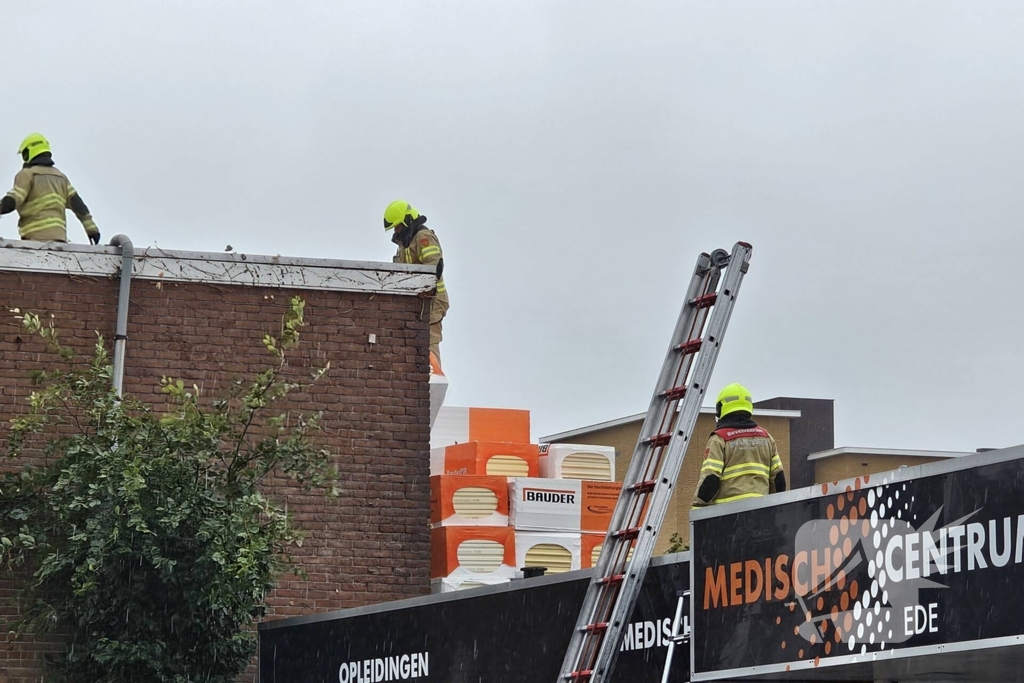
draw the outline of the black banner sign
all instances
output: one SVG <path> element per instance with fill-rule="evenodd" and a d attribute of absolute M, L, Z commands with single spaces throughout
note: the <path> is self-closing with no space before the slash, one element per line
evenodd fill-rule
<path fill-rule="evenodd" d="M 955 470 L 959 462 L 911 469 L 823 486 L 817 495 L 781 494 L 779 504 L 765 506 L 772 498 L 730 514 L 727 507 L 696 515 L 692 523 L 694 664 L 695 680 L 708 680 L 731 675 L 788 671 L 878 658 L 935 652 L 936 647 L 1024 634 L 1024 472 L 1021 459 L 976 457 L 979 466 Z"/>
<path fill-rule="evenodd" d="M 262 625 L 260 632 L 260 683 L 378 683 L 409 680 L 451 683 L 521 683 L 525 681 L 555 681 L 585 592 L 586 578 L 553 582 L 525 581 L 512 591 L 481 589 L 439 596 L 408 607 L 396 602 L 395 608 L 329 617 L 319 621 L 298 618 Z M 674 617 L 683 591 L 689 586 L 689 564 L 684 562 L 654 564 L 649 571 L 622 646 L 613 681 L 624 683 L 660 683 Z M 688 680 L 689 648 L 686 643 L 676 646 L 670 681 L 677 683 Z M 688 623 L 689 605 L 682 610 L 684 628 Z"/>

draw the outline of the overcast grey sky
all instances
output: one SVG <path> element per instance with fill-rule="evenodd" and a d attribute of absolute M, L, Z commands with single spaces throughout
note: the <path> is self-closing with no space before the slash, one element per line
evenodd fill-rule
<path fill-rule="evenodd" d="M 105 238 L 122 231 L 138 244 L 177 249 L 260 253 L 389 261 L 393 250 L 380 225 L 389 200 L 406 198 L 428 216 L 444 247 L 451 307 L 442 348 L 451 404 L 530 408 L 536 437 L 645 410 L 697 253 L 749 240 L 755 252 L 715 373 L 715 385 L 743 381 L 759 399 L 782 395 L 835 398 L 838 445 L 951 449 L 1004 446 L 1024 442 L 1020 248 L 1024 245 L 1024 2 L 525 2 L 365 2 L 40 0 L 5 4 L 0 15 L 3 104 L 0 108 L 0 174 L 8 183 L 19 167 L 13 148 L 36 128 L 50 137 L 57 161 L 89 203 Z M 14 220 L 3 219 L 0 234 L 11 238 Z M 73 241 L 86 239 L 72 220 Z"/>

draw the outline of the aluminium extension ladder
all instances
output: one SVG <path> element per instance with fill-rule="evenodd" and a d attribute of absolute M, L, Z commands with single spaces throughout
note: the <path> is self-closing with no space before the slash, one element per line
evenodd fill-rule
<path fill-rule="evenodd" d="M 593 577 L 589 586 L 561 668 L 558 683 L 608 683 L 623 636 L 623 631 L 633 611 L 702 403 L 743 276 L 747 272 L 752 246 L 738 241 L 730 255 L 722 249 L 700 255 L 628 470 Z"/>

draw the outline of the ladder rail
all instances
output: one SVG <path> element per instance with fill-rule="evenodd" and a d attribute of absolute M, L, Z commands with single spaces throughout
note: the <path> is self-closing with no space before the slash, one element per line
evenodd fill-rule
<path fill-rule="evenodd" d="M 698 259 L 633 456 L 595 570 L 595 578 L 586 592 L 558 679 L 603 683 L 612 672 L 622 633 L 637 598 L 675 484 L 737 294 L 751 254 L 751 245 L 737 242 L 728 260 L 702 253 Z"/>
<path fill-rule="evenodd" d="M 618 626 L 607 630 L 594 667 L 595 675 L 589 679 L 591 683 L 602 683 L 611 672 L 623 631 L 641 588 L 657 538 L 671 499 L 671 493 L 677 479 L 701 406 L 721 345 L 723 333 L 728 324 L 739 288 L 749 260 L 750 247 L 740 243 L 734 249 L 736 269 L 727 269 L 721 290 L 726 298 L 715 306 L 715 312 L 707 327 L 705 347 L 712 353 L 702 352 L 698 358 L 690 386 L 698 392 L 683 404 L 664 465 L 659 475 L 658 490 L 654 493 L 628 572 L 631 580 L 621 588 L 616 603 L 630 606 L 624 615 L 620 609 Z M 608 642 L 616 642 L 616 647 L 607 647 Z M 708 341 L 714 345 L 707 347 Z"/>
<path fill-rule="evenodd" d="M 672 362 L 675 358 L 674 348 L 687 339 L 687 335 L 691 333 L 693 322 L 687 315 L 688 302 L 702 293 L 706 289 L 709 274 L 713 271 L 710 256 L 703 254 L 699 258 L 681 311 L 663 364 L 657 387 L 649 406 L 634 452 L 635 453 L 647 448 L 646 440 L 661 432 L 657 431 L 664 423 L 665 415 L 658 415 L 663 406 L 658 397 L 662 386 L 667 386 L 674 378 L 672 370 Z M 627 521 L 636 521 L 636 498 L 620 496 L 610 522 L 604 545 L 595 570 L 595 576 L 607 576 L 612 553 L 607 551 L 615 545 L 611 535 L 616 529 L 629 528 Z M 643 458 L 632 457 L 624 481 L 642 481 L 648 479 L 651 473 L 644 469 L 650 466 Z"/>
<path fill-rule="evenodd" d="M 676 347 L 691 338 L 698 317 L 689 302 L 717 284 L 711 258 L 708 254 L 700 254 L 664 360 L 656 389 L 652 398 L 625 477 L 626 482 L 645 481 L 649 479 L 651 458 L 637 457 L 642 453 L 659 447 L 648 444 L 647 440 L 659 433 L 666 419 L 672 419 L 675 411 L 665 412 L 665 403 L 658 394 L 673 385 L 679 373 L 673 361 L 677 360 Z M 592 638 L 582 629 L 589 624 L 600 623 L 618 596 L 618 586 L 609 584 L 604 591 L 587 591 L 563 666 L 564 673 L 575 671 L 596 657 L 595 649 L 603 639 Z M 602 550 L 595 568 L 595 577 L 607 577 L 622 574 L 626 571 L 631 543 L 619 543 L 619 539 L 613 535 L 615 531 L 637 525 L 646 505 L 645 496 L 620 496 L 611 519 Z"/>

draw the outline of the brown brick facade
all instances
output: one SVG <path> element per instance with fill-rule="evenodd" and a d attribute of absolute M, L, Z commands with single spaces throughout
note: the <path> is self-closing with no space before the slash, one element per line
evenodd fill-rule
<path fill-rule="evenodd" d="M 890 471 L 898 469 L 902 466 L 911 467 L 947 459 L 939 457 L 902 457 L 894 455 L 885 455 L 850 453 L 846 453 L 813 461 L 815 472 L 816 483 L 827 483 Z"/>
<path fill-rule="evenodd" d="M 268 598 L 269 618 L 324 611 L 416 596 L 429 593 L 428 473 L 429 419 L 427 324 L 420 315 L 424 300 L 411 295 L 317 290 L 294 291 L 265 287 L 137 280 L 131 286 L 125 390 L 157 405 L 164 400 L 158 381 L 163 374 L 200 386 L 205 397 L 219 394 L 234 377 L 252 375 L 265 368 L 269 356 L 260 341 L 263 333 L 277 333 L 290 296 L 297 293 L 306 299 L 306 321 L 300 346 L 288 358 L 295 377 L 308 377 L 312 369 L 331 362 L 331 371 L 312 391 L 293 395 L 289 409 L 324 412 L 322 442 L 336 457 L 342 494 L 336 499 L 319 492 L 307 493 L 278 481 L 268 483 L 269 493 L 286 503 L 308 538 L 294 554 L 309 576 L 309 581 L 284 579 Z M 88 356 L 98 330 L 112 343 L 116 315 L 118 282 L 116 278 L 0 271 L 0 423 L 6 425 L 12 416 L 24 410 L 31 388 L 27 373 L 54 360 L 39 342 L 25 334 L 9 308 L 55 316 L 64 343 Z M 31 639 L 12 643 L 4 627 L 0 633 L 0 683 L 38 682 L 43 651 L 60 647 Z M 0 578 L 0 622 L 18 614 L 12 600 L 15 586 L 10 576 Z M 376 344 L 368 344 L 368 335 L 376 334 Z"/>

